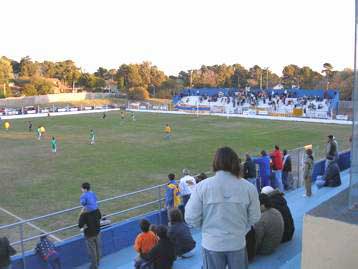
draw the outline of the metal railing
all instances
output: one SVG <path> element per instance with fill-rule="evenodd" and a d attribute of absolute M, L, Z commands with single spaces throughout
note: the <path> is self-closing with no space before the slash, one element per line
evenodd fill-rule
<path fill-rule="evenodd" d="M 102 208 L 105 203 L 116 202 L 133 197 L 137 197 L 142 194 L 149 198 L 149 202 L 142 199 L 138 199 L 135 201 L 139 204 L 128 208 L 114 211 L 104 216 L 108 217 L 114 217 L 126 214 L 138 210 L 146 208 L 150 208 L 150 210 L 142 211 L 140 215 L 158 210 L 160 212 L 164 207 L 163 201 L 165 200 L 163 194 L 165 184 L 155 186 L 128 193 L 105 199 L 98 201 Z M 25 237 L 25 226 L 38 221 L 49 220 L 50 218 L 67 215 L 71 212 L 82 210 L 82 206 L 77 206 L 71 208 L 28 219 L 15 222 L 15 223 L 0 226 L 0 232 L 5 230 L 18 229 L 19 240 L 12 242 L 11 245 L 14 246 L 20 245 L 20 249 L 24 268 L 26 268 L 25 253 L 28 249 L 25 248 L 25 243 L 31 242 L 39 238 L 44 235 L 52 236 L 59 233 L 77 228 L 78 224 L 73 224 L 53 230 L 39 233 L 41 234 Z M 63 240 L 81 235 L 80 231 L 68 236 Z"/>

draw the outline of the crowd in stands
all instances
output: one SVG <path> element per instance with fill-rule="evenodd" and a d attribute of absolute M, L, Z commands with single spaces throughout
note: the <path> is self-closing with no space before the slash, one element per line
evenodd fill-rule
<path fill-rule="evenodd" d="M 183 177 L 177 181 L 174 173 L 169 174 L 166 189 L 165 204 L 168 214 L 168 226 L 161 225 L 157 226 L 144 219 L 139 222 L 141 231 L 135 239 L 134 248 L 138 255 L 134 262 L 135 269 L 171 269 L 176 260 L 193 257 L 196 243 L 191 234 L 191 228 L 196 227 L 201 229 L 202 241 L 203 269 L 248 268 L 248 263 L 254 260 L 256 255 L 271 255 L 280 244 L 292 240 L 296 228 L 283 191 L 292 189 L 291 173 L 292 169 L 291 159 L 286 149 L 282 152 L 277 144 L 269 155 L 263 150 L 260 157 L 253 158 L 247 153 L 243 165 L 235 151 L 228 147 L 219 148 L 214 157 L 212 169 L 215 175 L 208 178 L 206 174 L 202 173 L 194 177 L 187 168 L 182 170 Z M 101 239 L 100 234 L 102 215 L 98 206 L 96 194 L 92 191 L 89 183 L 82 183 L 81 188 L 82 192 L 80 203 L 83 207 L 79 217 L 78 226 L 83 232 L 89 255 L 91 269 L 98 269 L 101 257 Z M 338 144 L 333 135 L 329 135 L 326 150 L 326 167 L 324 175 L 318 177 L 316 183 L 318 187 L 338 187 L 341 183 L 338 163 Z M 34 250 L 50 268 L 61 269 L 60 257 L 53 242 L 44 234 Z M 312 195 L 312 175 L 314 162 L 312 148 L 307 148 L 304 166 L 304 179 L 307 198 Z M 0 239 L 0 269 L 10 269 L 10 256 L 16 253 L 6 237 Z"/>
<path fill-rule="evenodd" d="M 244 89 L 237 91 L 229 91 L 225 94 L 222 92 L 212 95 L 200 94 L 200 91 L 189 93 L 189 95 L 183 94 L 180 95 L 181 99 L 180 104 L 191 104 L 191 96 L 195 97 L 195 102 L 199 102 L 199 105 L 205 104 L 228 105 L 234 108 L 237 107 L 260 107 L 268 109 L 273 112 L 285 112 L 292 111 L 293 108 L 302 108 L 305 114 L 308 110 L 313 111 L 323 111 L 328 112 L 331 102 L 331 98 L 327 95 L 322 97 L 318 96 L 297 96 L 296 92 L 289 92 L 286 90 L 279 93 L 274 91 L 270 92 L 262 91 L 252 91 Z"/>

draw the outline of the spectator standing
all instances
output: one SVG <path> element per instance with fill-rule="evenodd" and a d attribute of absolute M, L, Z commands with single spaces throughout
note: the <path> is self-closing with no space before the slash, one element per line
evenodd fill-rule
<path fill-rule="evenodd" d="M 332 135 L 328 135 L 328 141 L 326 147 L 326 158 L 330 157 L 329 156 L 333 157 L 333 160 L 338 161 L 338 144 L 334 136 Z M 326 168 L 328 165 L 328 160 L 326 163 Z"/>
<path fill-rule="evenodd" d="M 100 227 L 101 213 L 98 208 L 94 210 L 89 212 L 82 212 L 80 216 L 78 225 L 80 229 L 84 229 L 84 234 L 85 240 L 89 253 L 90 260 L 91 262 L 90 269 L 98 269 L 100 261 L 101 255 L 101 248 Z"/>
<path fill-rule="evenodd" d="M 82 196 L 81 194 L 80 199 L 80 203 L 83 207 L 83 212 L 91 212 L 97 209 L 98 209 L 97 200 L 96 194 L 95 193 L 91 191 L 91 188 L 90 183 L 86 182 L 81 185 Z"/>
<path fill-rule="evenodd" d="M 312 149 L 307 149 L 306 151 L 306 155 L 304 163 L 304 175 L 305 192 L 306 190 L 305 196 L 310 197 L 311 197 L 312 193 L 311 187 L 312 183 L 312 177 L 314 161 Z"/>
<path fill-rule="evenodd" d="M 175 249 L 173 244 L 170 240 L 167 235 L 167 229 L 164 225 L 160 225 L 156 228 L 157 236 L 159 237 L 159 241 L 157 245 L 149 252 L 147 256 L 149 261 L 153 263 L 153 269 L 171 269 L 175 260 Z"/>
<path fill-rule="evenodd" d="M 196 247 L 196 243 L 192 237 L 189 227 L 185 224 L 183 220 L 183 216 L 180 210 L 174 208 L 169 211 L 169 217 L 170 225 L 168 229 L 168 236 L 171 241 L 175 247 L 175 252 L 177 256 L 187 258 L 192 256 L 193 254 L 191 251 Z"/>
<path fill-rule="evenodd" d="M 293 236 L 295 228 L 294 223 L 291 212 L 284 197 L 284 193 L 280 192 L 277 188 L 275 191 L 272 187 L 268 186 L 262 189 L 261 193 L 267 194 L 271 200 L 272 206 L 274 208 L 278 210 L 281 214 L 283 218 L 284 224 L 284 231 L 283 236 L 281 242 L 286 242 L 291 240 Z"/>
<path fill-rule="evenodd" d="M 252 184 L 247 181 L 240 178 L 240 163 L 237 155 L 231 148 L 225 147 L 217 150 L 214 158 L 213 165 L 214 176 L 207 179 L 197 185 L 186 207 L 186 212 L 185 219 L 187 223 L 196 227 L 201 227 L 202 233 L 202 245 L 203 251 L 204 269 L 216 269 L 228 267 L 244 269 L 248 267 L 245 237 L 251 226 L 259 220 L 261 215 L 260 210 L 257 190 Z"/>
<path fill-rule="evenodd" d="M 150 228 L 150 222 L 144 219 L 140 221 L 140 227 L 142 232 L 137 236 L 135 241 L 134 248 L 139 255 L 135 260 L 135 268 L 138 269 L 140 268 L 142 264 L 146 261 L 148 253 L 152 250 L 152 249 L 158 242 L 157 236 L 151 231 L 149 230 Z"/>
<path fill-rule="evenodd" d="M 246 159 L 243 167 L 244 169 L 244 178 L 254 185 L 256 188 L 256 167 L 254 162 L 249 154 L 246 154 Z"/>
<path fill-rule="evenodd" d="M 40 237 L 40 241 L 36 246 L 35 251 L 41 258 L 43 260 L 47 263 L 49 268 L 52 269 L 61 269 L 61 264 L 59 255 L 57 251 L 53 242 L 49 240 L 49 238 L 45 235 L 44 235 Z"/>
<path fill-rule="evenodd" d="M 176 208 L 179 206 L 180 202 L 180 194 L 178 185 L 176 181 L 175 180 L 175 175 L 172 173 L 168 175 L 168 180 L 169 180 L 167 184 L 166 191 L 165 204 L 168 211 L 172 208 Z"/>
<path fill-rule="evenodd" d="M 276 188 L 280 188 L 278 189 L 282 192 L 284 191 L 284 187 L 282 181 L 282 177 L 283 161 L 283 157 L 278 145 L 275 145 L 275 149 L 274 150 L 271 154 L 272 162 L 272 169 L 274 176 L 274 184 L 271 184 Z"/>
<path fill-rule="evenodd" d="M 262 187 L 269 186 L 270 184 L 270 176 L 271 172 L 270 167 L 270 159 L 265 150 L 261 151 L 261 157 L 256 158 L 254 159 L 254 163 L 259 165 L 259 169 L 260 185 L 260 190 Z"/>
<path fill-rule="evenodd" d="M 280 212 L 274 208 L 272 208 L 272 203 L 269 197 L 265 194 L 260 194 L 260 200 L 261 210 L 262 214 L 260 220 L 254 226 L 255 234 L 256 250 L 256 254 L 267 255 L 272 254 L 275 250 L 280 244 L 283 236 L 284 230 L 284 222 Z"/>
<path fill-rule="evenodd" d="M 182 200 L 182 203 L 184 207 L 185 207 L 191 195 L 191 194 L 195 187 L 196 183 L 195 178 L 190 175 L 190 171 L 186 168 L 182 170 L 183 176 L 180 180 L 179 183 L 179 189 Z"/>
<path fill-rule="evenodd" d="M 291 156 L 288 153 L 286 149 L 284 149 L 283 152 L 283 164 L 282 175 L 282 179 L 285 190 L 289 190 L 293 188 L 292 166 Z"/>
<path fill-rule="evenodd" d="M 318 188 L 325 187 L 337 187 L 341 185 L 340 169 L 337 163 L 332 156 L 327 156 L 328 165 L 323 176 L 318 176 L 316 182 L 316 184 Z"/>
<path fill-rule="evenodd" d="M 7 237 L 3 237 L 1 238 L 0 239 L 0 269 L 11 269 L 11 261 L 10 256 L 12 256 L 16 254 L 16 250 L 11 246 Z"/>

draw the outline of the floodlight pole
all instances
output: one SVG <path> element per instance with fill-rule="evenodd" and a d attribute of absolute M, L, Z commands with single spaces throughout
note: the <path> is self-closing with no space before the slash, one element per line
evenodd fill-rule
<path fill-rule="evenodd" d="M 354 81 L 352 95 L 352 127 L 351 162 L 350 177 L 349 196 L 349 205 L 348 205 L 350 209 L 358 209 L 358 81 L 357 58 L 358 32 L 358 0 L 355 0 L 355 28 L 354 51 Z"/>

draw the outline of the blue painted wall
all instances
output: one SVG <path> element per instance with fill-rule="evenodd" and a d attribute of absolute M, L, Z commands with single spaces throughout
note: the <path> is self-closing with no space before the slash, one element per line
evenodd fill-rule
<path fill-rule="evenodd" d="M 140 233 L 139 223 L 142 218 L 145 218 L 154 224 L 168 224 L 167 214 L 165 210 L 160 211 L 162 212 L 153 212 L 143 216 L 138 217 L 116 224 L 104 229 L 101 232 L 102 250 L 103 256 L 107 255 L 134 244 L 135 237 Z M 56 245 L 61 257 L 62 268 L 70 269 L 89 262 L 87 250 L 83 236 L 78 236 L 60 243 Z M 27 269 L 42 269 L 47 268 L 45 263 L 32 251 L 28 251 L 25 256 L 26 266 Z M 12 261 L 13 269 L 24 269 L 21 256 L 16 256 Z"/>

